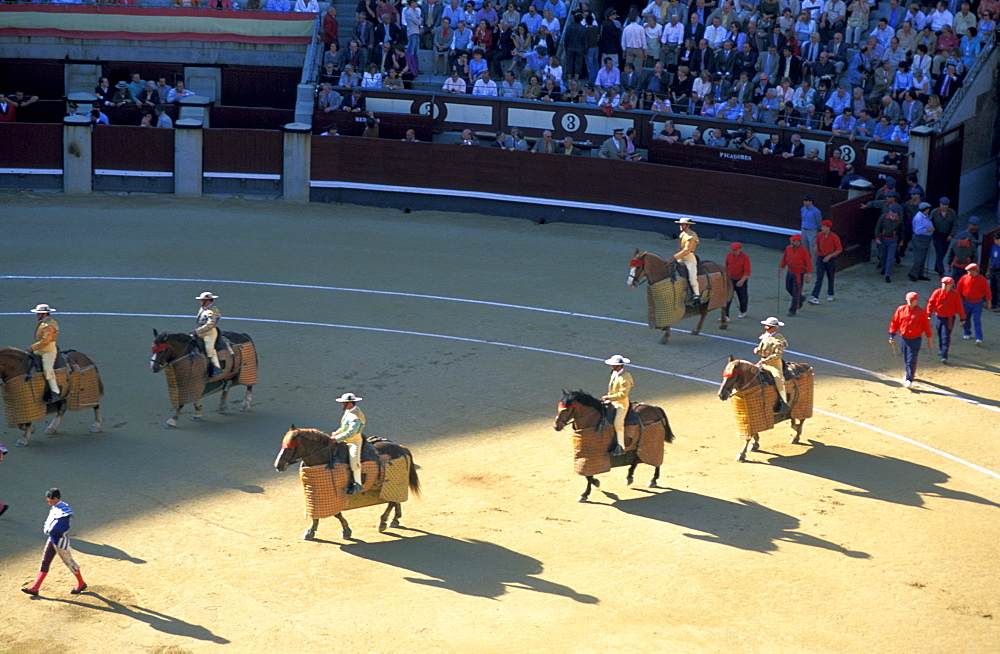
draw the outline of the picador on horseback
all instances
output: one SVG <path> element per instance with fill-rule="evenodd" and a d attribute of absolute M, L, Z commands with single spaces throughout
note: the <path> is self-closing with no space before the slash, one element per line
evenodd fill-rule
<path fill-rule="evenodd" d="M 36 353 L 41 362 L 42 372 L 51 394 L 47 402 L 52 403 L 60 401 L 61 397 L 54 370 L 54 363 L 58 353 L 57 344 L 57 339 L 59 328 L 58 323 L 49 315 L 56 310 L 43 303 L 36 306 L 31 312 L 36 314 L 38 319 L 34 336 L 35 342 L 26 349 L 29 354 Z"/>
<path fill-rule="evenodd" d="M 363 491 L 361 460 L 362 449 L 364 445 L 363 430 L 367 420 L 357 404 L 363 399 L 348 391 L 335 400 L 343 405 L 344 411 L 339 429 L 330 436 L 335 444 L 346 443 L 348 450 L 351 471 L 353 479 L 347 490 L 348 496 Z"/>
<path fill-rule="evenodd" d="M 699 243 L 698 235 L 690 227 L 695 224 L 690 218 L 685 217 L 677 221 L 680 229 L 679 237 L 681 248 L 674 256 L 667 259 L 668 263 L 676 261 L 684 265 L 688 275 L 688 279 L 691 289 L 691 304 L 698 306 L 701 302 L 700 284 L 698 279 L 697 259 L 694 253 Z"/>
<path fill-rule="evenodd" d="M 219 335 L 217 324 L 222 314 L 213 302 L 218 296 L 206 291 L 195 298 L 202 303 L 196 317 L 198 327 L 189 334 L 199 337 L 203 341 L 206 353 L 212 364 L 208 376 L 211 378 L 219 375 L 224 371 L 218 357 L 215 346 Z"/>
<path fill-rule="evenodd" d="M 760 343 L 753 351 L 761 357 L 758 365 L 770 372 L 773 378 L 778 397 L 778 403 L 775 407 L 775 412 L 788 411 L 785 386 L 783 354 L 788 345 L 787 341 L 777 330 L 785 325 L 775 317 L 770 317 L 760 322 L 764 326 L 765 332 L 759 338 Z"/>
<path fill-rule="evenodd" d="M 614 421 L 615 435 L 617 439 L 617 446 L 614 453 L 620 453 L 625 445 L 625 433 L 624 426 L 627 413 L 630 408 L 629 394 L 634 386 L 634 381 L 630 373 L 624 371 L 624 367 L 631 360 L 621 355 L 614 355 L 604 362 L 612 368 L 607 394 L 601 397 L 602 401 L 614 407 L 616 411 Z"/>

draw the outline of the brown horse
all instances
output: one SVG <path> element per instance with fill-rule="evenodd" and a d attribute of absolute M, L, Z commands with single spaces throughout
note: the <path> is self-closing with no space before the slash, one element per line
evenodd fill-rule
<path fill-rule="evenodd" d="M 278 472 L 284 471 L 291 464 L 301 460 L 301 468 L 324 465 L 332 469 L 337 464 L 346 465 L 349 459 L 345 444 L 334 445 L 329 435 L 317 429 L 297 429 L 293 423 L 282 439 L 281 448 L 273 465 Z M 420 492 L 420 483 L 410 450 L 389 440 L 372 436 L 366 441 L 373 446 L 379 458 L 386 457 L 389 462 L 405 458 L 408 468 L 407 486 L 418 496 Z M 402 515 L 401 502 L 381 499 L 380 493 L 385 485 L 389 483 L 388 477 L 378 488 L 373 485 L 364 492 L 348 497 L 357 499 L 358 506 L 353 507 L 348 503 L 347 509 L 385 503 L 389 504 L 380 519 L 379 532 L 387 530 L 387 521 L 391 511 L 395 510 L 395 516 L 388 526 L 399 527 Z M 351 538 L 352 531 L 342 513 L 338 511 L 334 515 L 341 522 L 343 539 Z M 303 533 L 303 539 L 312 541 L 318 528 L 320 518 L 313 518 L 311 527 Z"/>
<path fill-rule="evenodd" d="M 734 408 L 741 434 L 746 440 L 735 460 L 739 462 L 745 461 L 747 451 L 759 451 L 759 431 L 767 431 L 777 423 L 788 420 L 793 430 L 792 444 L 799 443 L 805 420 L 812 416 L 813 384 L 812 367 L 802 363 L 786 363 L 786 393 L 790 409 L 779 413 L 773 410 L 777 394 L 771 373 L 748 361 L 735 359 L 731 354 L 723 373 L 723 380 L 719 390 L 719 398 L 724 401 L 735 395 Z"/>
<path fill-rule="evenodd" d="M 194 421 L 202 420 L 201 398 L 221 390 L 219 413 L 225 413 L 228 392 L 235 385 L 247 385 L 247 393 L 239 411 L 250 411 L 253 386 L 257 380 L 257 362 L 254 344 L 248 335 L 222 331 L 222 337 L 232 346 L 230 350 L 217 343 L 217 354 L 224 368 L 222 373 L 214 377 L 208 378 L 208 362 L 201 339 L 185 333 L 158 333 L 155 329 L 150 366 L 153 373 L 166 369 L 168 388 L 175 414 L 165 423 L 164 428 L 175 428 L 182 408 L 185 404 L 193 403 L 195 408 Z"/>
<path fill-rule="evenodd" d="M 595 476 L 616 467 L 629 466 L 626 477 L 626 484 L 632 484 L 636 467 L 641 462 L 654 466 L 655 472 L 647 487 L 656 489 L 663 457 L 664 443 L 673 443 L 674 436 L 665 413 L 660 407 L 633 403 L 633 408 L 639 417 L 639 425 L 634 427 L 627 418 L 624 438 L 619 437 L 625 449 L 623 454 L 611 454 L 615 440 L 614 427 L 611 407 L 583 391 L 565 392 L 560 402 L 554 428 L 560 432 L 568 423 L 574 429 L 575 471 L 587 478 L 587 487 L 577 501 L 586 502 L 593 487 L 600 487 L 600 482 Z"/>
<path fill-rule="evenodd" d="M 685 302 L 683 314 L 678 316 L 676 320 L 699 315 L 699 322 L 691 334 L 699 335 L 711 306 L 721 306 L 720 329 L 727 329 L 729 321 L 726 306 L 733 293 L 733 284 L 723 266 L 711 261 L 700 261 L 699 271 L 705 274 L 720 273 L 718 281 L 721 287 L 713 288 L 708 293 L 703 289 L 702 302 L 695 307 Z M 641 252 L 636 248 L 634 255 L 630 262 L 630 269 L 627 282 L 628 288 L 633 289 L 645 279 L 651 287 L 658 282 L 668 279 L 674 280 L 683 275 L 684 267 L 665 261 L 657 255 L 650 252 Z M 649 309 L 649 327 L 656 329 L 662 329 L 664 334 L 658 343 L 668 344 L 670 336 L 670 325 L 656 324 L 654 313 L 654 298 L 651 290 L 648 295 Z M 721 302 L 714 294 L 718 292 L 723 296 Z"/>
<path fill-rule="evenodd" d="M 41 368 L 34 372 L 31 381 L 26 379 L 29 369 L 29 355 L 26 351 L 11 347 L 0 349 L 0 389 L 2 389 L 8 424 L 23 430 L 23 435 L 14 444 L 19 447 L 27 446 L 34 430 L 33 421 L 54 413 L 55 417 L 46 430 L 44 434 L 55 434 L 66 411 L 93 408 L 95 419 L 90 429 L 90 433 L 102 432 L 99 398 L 103 395 L 104 390 L 95 363 L 83 353 L 73 350 L 64 350 L 56 363 L 57 380 L 62 376 L 62 370 L 68 370 L 65 383 L 60 378 L 60 385 L 64 388 L 63 399 L 53 403 L 45 403 L 42 398 L 44 383 Z"/>

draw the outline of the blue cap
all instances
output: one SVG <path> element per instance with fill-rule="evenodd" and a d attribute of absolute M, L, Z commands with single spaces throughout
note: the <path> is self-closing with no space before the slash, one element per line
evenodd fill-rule
<path fill-rule="evenodd" d="M 970 216 L 968 220 L 969 224 L 972 225 L 979 225 L 980 223 L 980 219 L 976 216 Z"/>
<path fill-rule="evenodd" d="M 941 196 L 940 201 L 941 204 L 950 205 L 950 199 L 947 197 L 942 197 Z"/>
<path fill-rule="evenodd" d="M 956 239 L 960 240 L 965 239 L 969 236 L 967 231 L 961 231 L 963 232 L 959 232 L 956 236 Z"/>
<path fill-rule="evenodd" d="M 901 213 L 901 206 L 897 204 L 891 204 L 893 205 L 889 206 L 888 211 L 894 213 L 898 214 Z"/>
<path fill-rule="evenodd" d="M 890 177 L 888 178 L 887 178 L 885 183 L 886 187 L 890 189 L 895 188 L 896 184 L 896 180 L 894 178 Z"/>

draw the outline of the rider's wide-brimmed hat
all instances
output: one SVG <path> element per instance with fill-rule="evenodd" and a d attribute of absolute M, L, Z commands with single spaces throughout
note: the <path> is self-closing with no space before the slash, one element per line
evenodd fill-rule
<path fill-rule="evenodd" d="M 696 224 L 693 220 L 688 217 L 684 217 L 675 222 L 679 224 L 683 224 L 692 225 Z"/>
<path fill-rule="evenodd" d="M 616 354 L 611 357 L 604 362 L 608 365 L 625 365 L 631 363 L 630 359 L 627 358 L 621 355 Z"/>
<path fill-rule="evenodd" d="M 213 300 L 218 298 L 220 296 L 210 293 L 212 292 L 204 291 L 194 299 L 200 300 L 204 300 L 209 299 Z"/>
<path fill-rule="evenodd" d="M 43 304 L 38 304 L 35 308 L 30 311 L 33 313 L 51 313 L 57 310 L 53 309 L 47 304 L 41 303 Z"/>
<path fill-rule="evenodd" d="M 784 323 L 779 320 L 775 317 L 771 316 L 760 322 L 763 325 L 768 326 L 783 327 Z"/>
<path fill-rule="evenodd" d="M 356 396 L 354 393 L 348 392 L 335 400 L 337 402 L 344 403 L 348 402 L 355 403 L 362 401 L 363 398 Z"/>

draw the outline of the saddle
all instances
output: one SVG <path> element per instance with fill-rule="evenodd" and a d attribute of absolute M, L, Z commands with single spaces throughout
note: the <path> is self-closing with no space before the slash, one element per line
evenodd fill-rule
<path fill-rule="evenodd" d="M 41 373 L 43 370 L 41 354 L 36 352 L 32 352 L 28 354 L 28 369 L 25 378 L 26 381 L 30 381 L 35 372 Z M 66 369 L 72 367 L 66 354 L 75 350 L 58 351 L 53 364 L 53 371 Z"/>
<path fill-rule="evenodd" d="M 374 462 L 377 467 L 377 478 L 384 478 L 383 462 L 378 452 L 372 443 L 381 440 L 388 440 L 377 437 L 373 437 L 370 441 L 368 438 L 363 439 L 361 454 L 361 464 L 364 469 L 364 462 Z M 341 443 L 334 446 L 329 465 L 331 469 L 338 464 L 344 464 L 350 467 L 350 459 L 348 451 L 348 447 L 346 443 Z M 362 472 L 362 479 L 363 485 L 367 485 L 366 473 Z M 353 478 L 348 475 L 348 484 Z"/>
<path fill-rule="evenodd" d="M 793 363 L 783 362 L 783 372 L 786 381 L 792 381 L 800 377 L 810 371 L 811 367 L 805 363 Z"/>

